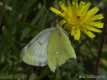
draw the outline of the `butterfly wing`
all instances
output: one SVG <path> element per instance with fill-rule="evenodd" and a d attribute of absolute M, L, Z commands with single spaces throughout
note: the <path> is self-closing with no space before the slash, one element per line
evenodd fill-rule
<path fill-rule="evenodd" d="M 48 65 L 52 72 L 53 71 L 54 72 L 57 67 L 63 64 L 70 58 L 74 58 L 75 60 L 76 57 L 75 52 L 72 46 L 71 45 L 70 41 L 68 37 L 65 33 L 63 29 L 62 28 L 58 28 L 52 32 L 49 39 L 48 50 Z"/>
<path fill-rule="evenodd" d="M 50 28 L 46 29 L 42 31 L 37 35 L 26 45 L 22 51 L 22 56 L 21 56 L 23 61 L 28 64 L 36 66 L 45 66 L 47 63 L 47 50 L 48 40 L 51 33 L 54 29 L 55 28 Z"/>

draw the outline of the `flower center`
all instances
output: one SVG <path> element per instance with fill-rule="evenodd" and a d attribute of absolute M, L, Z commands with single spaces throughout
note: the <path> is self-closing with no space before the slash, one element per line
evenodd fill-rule
<path fill-rule="evenodd" d="M 75 17 L 74 24 L 75 25 L 80 25 L 81 23 L 81 16 L 76 15 L 78 16 Z"/>
<path fill-rule="evenodd" d="M 80 16 L 75 17 L 78 19 L 80 19 Z"/>

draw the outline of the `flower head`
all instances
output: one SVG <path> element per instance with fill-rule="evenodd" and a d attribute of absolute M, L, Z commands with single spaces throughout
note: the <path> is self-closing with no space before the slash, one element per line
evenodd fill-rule
<path fill-rule="evenodd" d="M 79 40 L 80 38 L 81 33 L 83 33 L 87 35 L 88 37 L 93 38 L 95 37 L 95 34 L 93 32 L 101 33 L 99 32 L 101 32 L 100 28 L 103 28 L 103 24 L 104 25 L 102 21 L 101 23 L 101 19 L 103 19 L 104 18 L 102 14 L 101 13 L 97 13 L 99 12 L 99 8 L 98 7 L 94 7 L 90 9 L 91 5 L 90 1 L 89 3 L 88 1 L 87 3 L 82 1 L 79 3 L 75 0 L 72 2 L 72 5 L 68 0 L 67 4 L 63 3 L 59 3 L 60 10 L 57 9 L 53 7 L 49 8 L 51 9 L 51 11 L 60 16 L 63 18 L 61 21 L 62 24 L 66 24 L 66 29 L 68 29 L 73 37 L 74 37 L 75 40 Z"/>

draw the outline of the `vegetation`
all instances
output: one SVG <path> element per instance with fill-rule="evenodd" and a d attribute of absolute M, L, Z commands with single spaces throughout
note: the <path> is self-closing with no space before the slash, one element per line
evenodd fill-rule
<path fill-rule="evenodd" d="M 42 67 L 28 65 L 26 64 L 20 59 L 21 51 L 26 44 L 38 33 L 42 30 L 46 28 L 50 27 L 55 24 L 57 16 L 52 13 L 49 8 L 59 1 L 60 0 L 0 0 L 0 80 L 94 80 L 91 78 L 87 78 L 87 76 L 95 75 L 93 76 L 96 77 L 101 77 L 97 80 L 107 80 L 107 32 L 107 8 L 106 3 L 107 5 L 107 0 L 83 0 L 85 1 L 89 1 L 91 2 L 93 6 L 99 6 L 101 9 L 101 11 L 104 15 L 104 28 L 101 30 L 104 31 L 100 34 L 95 34 L 98 36 L 94 39 L 85 38 L 79 42 L 78 41 L 74 41 L 71 36 L 70 38 L 74 44 L 77 57 L 77 60 L 70 60 L 68 61 L 63 65 L 57 69 L 55 73 L 51 72 L 48 66 Z"/>

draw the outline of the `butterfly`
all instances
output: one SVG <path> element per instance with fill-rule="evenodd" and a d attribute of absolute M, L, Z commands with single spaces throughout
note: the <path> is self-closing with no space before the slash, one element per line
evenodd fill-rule
<path fill-rule="evenodd" d="M 48 65 L 51 71 L 54 72 L 55 72 L 56 68 L 60 66 L 66 62 L 67 60 L 71 58 L 76 59 L 76 56 L 74 48 L 72 46 L 68 36 L 64 30 L 60 27 L 51 27 L 53 28 L 48 28 L 42 31 L 38 34 L 26 45 L 22 51 L 22 55 L 21 56 L 23 61 L 28 64 L 30 65 L 39 66 L 44 66 Z"/>

